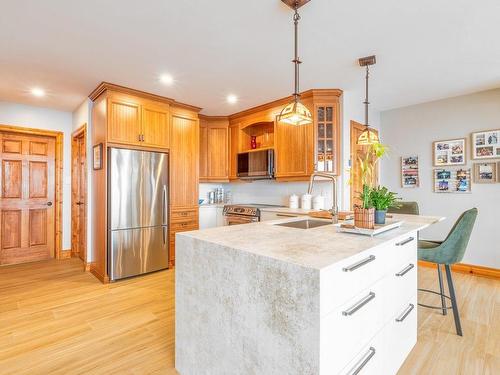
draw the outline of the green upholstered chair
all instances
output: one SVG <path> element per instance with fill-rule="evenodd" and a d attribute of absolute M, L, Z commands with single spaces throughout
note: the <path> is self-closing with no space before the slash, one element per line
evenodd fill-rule
<path fill-rule="evenodd" d="M 419 290 L 440 295 L 441 299 L 441 307 L 419 304 L 420 306 L 442 310 L 442 314 L 446 316 L 446 312 L 450 307 L 446 307 L 446 299 L 451 300 L 451 307 L 453 311 L 457 335 L 462 336 L 462 332 L 453 282 L 450 265 L 460 262 L 463 258 L 474 226 L 478 211 L 475 207 L 464 212 L 455 223 L 448 235 L 444 241 L 434 241 L 418 240 L 418 259 L 421 260 L 434 263 L 437 265 L 440 292 L 424 289 Z M 447 278 L 448 287 L 450 296 L 445 295 L 443 285 L 441 269 L 441 265 L 444 265 Z"/>
<path fill-rule="evenodd" d="M 419 215 L 419 207 L 417 202 L 400 202 L 400 206 L 396 208 L 397 207 L 392 207 L 388 209 L 388 213 L 401 214 L 406 214 Z"/>

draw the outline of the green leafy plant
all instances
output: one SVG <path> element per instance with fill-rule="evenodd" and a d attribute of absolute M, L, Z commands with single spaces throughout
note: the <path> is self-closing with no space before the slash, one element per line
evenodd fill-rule
<path fill-rule="evenodd" d="M 379 187 L 370 189 L 370 196 L 371 204 L 378 210 L 384 211 L 391 207 L 400 207 L 399 199 L 396 193 L 390 191 L 385 187 Z"/>
<path fill-rule="evenodd" d="M 365 184 L 363 186 L 363 191 L 359 194 L 359 198 L 362 202 L 362 206 L 361 208 L 365 209 L 369 209 L 374 207 L 372 197 L 371 198 L 372 188 Z"/>
<path fill-rule="evenodd" d="M 376 143 L 367 147 L 366 151 L 363 155 L 358 157 L 360 165 L 361 177 L 363 188 L 362 192 L 359 197 L 362 202 L 361 208 L 366 209 L 374 207 L 374 204 L 372 200 L 371 195 L 373 189 L 376 181 L 376 176 L 375 172 L 379 161 L 388 151 L 388 147 L 380 143 Z"/>

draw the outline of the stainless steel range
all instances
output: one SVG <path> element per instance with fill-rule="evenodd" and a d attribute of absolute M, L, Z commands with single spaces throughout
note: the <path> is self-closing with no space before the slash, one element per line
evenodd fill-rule
<path fill-rule="evenodd" d="M 260 209 L 270 207 L 282 207 L 278 205 L 252 204 L 242 204 L 240 205 L 225 205 L 223 211 L 225 218 L 225 225 L 230 225 L 245 224 L 260 221 L 261 213 Z"/>

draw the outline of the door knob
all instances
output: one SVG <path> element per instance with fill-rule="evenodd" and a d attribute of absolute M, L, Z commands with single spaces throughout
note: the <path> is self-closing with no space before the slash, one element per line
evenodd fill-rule
<path fill-rule="evenodd" d="M 47 202 L 47 206 L 50 206 L 48 207 L 52 206 L 52 202 Z"/>

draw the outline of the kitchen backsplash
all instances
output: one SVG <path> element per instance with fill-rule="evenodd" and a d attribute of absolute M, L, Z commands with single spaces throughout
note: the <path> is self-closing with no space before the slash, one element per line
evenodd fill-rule
<path fill-rule="evenodd" d="M 289 196 L 293 194 L 301 195 L 307 192 L 308 186 L 308 182 L 280 182 L 264 180 L 259 180 L 252 182 L 244 182 L 220 184 L 208 183 L 200 183 L 199 194 L 200 199 L 208 200 L 208 192 L 222 187 L 226 191 L 230 190 L 233 203 L 253 203 L 283 205 L 287 207 Z M 313 195 L 321 195 L 325 197 L 325 207 L 331 207 L 332 195 L 332 191 L 331 182 L 327 181 L 317 181 L 314 188 Z"/>

